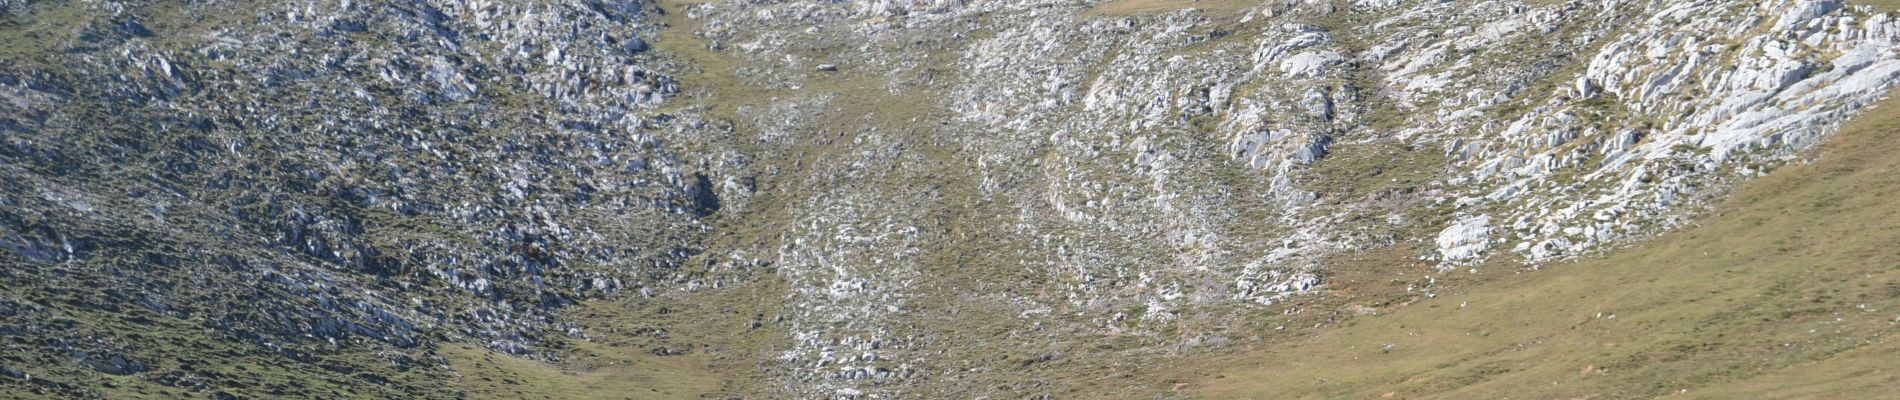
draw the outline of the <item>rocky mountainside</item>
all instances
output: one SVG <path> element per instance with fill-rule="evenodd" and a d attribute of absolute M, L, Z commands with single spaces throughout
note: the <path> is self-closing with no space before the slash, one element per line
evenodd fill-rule
<path fill-rule="evenodd" d="M 1377 293 L 1389 304 L 1429 303 L 1454 282 L 1592 256 L 1689 224 L 1741 182 L 1769 173 L 1830 136 L 1900 83 L 1900 5 L 1817 0 L 1111 0 L 777 1 L 497 0 L 0 1 L 0 387 L 4 397 L 488 397 L 693 396 L 790 398 L 1185 397 L 1143 376 L 1168 363 L 1338 326 L 1365 310 L 1340 299 Z M 1350 292 L 1339 283 L 1368 281 L 1383 287 Z"/>
<path fill-rule="evenodd" d="M 1420 306 L 1386 306 L 1350 324 L 1312 334 L 1287 337 L 1223 355 L 1196 358 L 1191 365 L 1168 372 L 1184 391 L 1205 398 L 1617 398 L 1780 399 L 1887 398 L 1900 377 L 1889 365 L 1900 352 L 1900 342 L 1890 339 L 1899 327 L 1900 253 L 1890 247 L 1900 236 L 1900 211 L 1889 205 L 1892 194 L 1900 192 L 1900 151 L 1900 114 L 1883 109 L 1900 106 L 1900 98 L 1888 98 L 1877 112 L 1857 117 L 1815 150 L 1803 152 L 1801 161 L 1741 186 L 1719 206 L 1693 224 L 1600 258 L 1551 266 L 1535 273 L 1472 279 Z"/>

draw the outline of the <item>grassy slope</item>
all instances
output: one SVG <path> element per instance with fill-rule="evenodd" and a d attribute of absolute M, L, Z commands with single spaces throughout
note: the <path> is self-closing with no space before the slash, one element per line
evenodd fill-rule
<path fill-rule="evenodd" d="M 1850 5 L 1864 5 L 1873 7 L 1876 11 L 1885 11 L 1900 10 L 1900 0 L 1847 0 L 1846 3 Z"/>
<path fill-rule="evenodd" d="M 1215 16 L 1235 16 L 1262 3 L 1257 0 L 1119 0 L 1100 3 L 1085 12 L 1085 16 L 1097 16 L 1118 17 L 1167 12 L 1190 8 L 1203 10 Z"/>
<path fill-rule="evenodd" d="M 578 322 L 589 339 L 551 337 L 546 346 L 561 361 L 547 362 L 517 358 L 468 344 L 443 344 L 436 353 L 446 358 L 458 377 L 448 384 L 474 399 L 649 399 L 730 398 L 756 388 L 751 385 L 764 381 L 758 361 L 772 359 L 770 350 L 783 333 L 769 329 L 747 327 L 749 316 L 776 313 L 777 302 L 757 300 L 782 298 L 782 288 L 768 282 L 727 286 L 727 292 L 704 292 L 677 299 L 628 297 L 624 299 L 588 301 L 564 311 L 567 319 Z M 665 349 L 674 355 L 655 355 L 658 349 Z"/>
<path fill-rule="evenodd" d="M 1559 265 L 1500 279 L 1480 279 L 1459 290 L 1381 314 L 1348 319 L 1341 326 L 1197 363 L 1178 376 L 1195 395 L 1213 398 L 1645 398 L 1671 394 L 1695 398 L 1838 398 L 1849 395 L 1900 396 L 1888 389 L 1900 386 L 1900 342 L 1884 337 L 1895 332 L 1900 303 L 1900 225 L 1900 208 L 1893 203 L 1900 189 L 1900 100 L 1890 100 L 1850 124 L 1819 151 L 1745 186 L 1700 223 L 1606 258 Z"/>
<path fill-rule="evenodd" d="M 686 356 L 662 357 L 636 349 L 616 348 L 588 344 L 582 346 L 604 362 L 586 367 L 566 367 L 513 357 L 466 345 L 447 345 L 441 351 L 464 378 L 459 383 L 472 398 L 559 399 L 656 399 L 689 398 L 717 391 L 718 375 L 702 369 L 703 358 Z"/>

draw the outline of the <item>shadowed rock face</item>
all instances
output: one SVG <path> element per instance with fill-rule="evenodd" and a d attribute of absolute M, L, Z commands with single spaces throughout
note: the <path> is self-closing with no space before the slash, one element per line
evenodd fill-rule
<path fill-rule="evenodd" d="M 1035 396 L 1057 393 L 1059 384 L 1004 376 L 1225 346 L 1233 322 L 1324 288 L 1331 259 L 1394 247 L 1409 249 L 1421 264 L 1390 266 L 1422 279 L 1498 259 L 1538 262 L 1570 258 L 1678 225 L 1728 188 L 1814 145 L 1900 80 L 1892 15 L 1833 1 L 1209 1 L 1195 9 L 1171 2 L 1011 1 L 913 2 L 370 1 L 56 3 L 0 0 L 0 287 L 1 329 L 23 339 L 0 343 L 0 367 L 33 367 L 52 378 L 7 381 L 50 392 L 100 395 L 72 377 L 95 373 L 152 377 L 200 392 L 242 382 L 186 368 L 140 329 L 169 331 L 349 381 L 389 381 L 355 394 L 430 393 L 437 343 L 470 342 L 516 356 L 559 359 L 548 343 L 595 336 L 558 311 L 595 298 L 722 299 L 772 305 L 780 313 L 706 324 L 772 330 L 777 339 L 766 345 L 703 339 L 762 378 L 727 391 L 773 397 Z M 334 354 L 365 354 L 410 376 L 365 378 Z M 729 286 L 783 284 L 767 299 Z M 1126 338 L 1141 344 L 1106 350 L 1088 344 Z"/>
<path fill-rule="evenodd" d="M 89 322 L 164 318 L 178 320 L 259 352 L 303 360 L 307 355 L 360 347 L 406 349 L 453 337 L 525 357 L 555 328 L 550 312 L 572 302 L 667 280 L 682 261 L 701 251 L 698 241 L 718 203 L 705 174 L 692 167 L 708 157 L 681 153 L 681 137 L 707 144 L 709 127 L 699 117 L 655 111 L 680 91 L 666 61 L 633 44 L 657 33 L 649 3 L 588 1 L 564 3 L 403 2 L 33 3 L 5 5 L 7 54 L 0 59 L 0 125 L 6 140 L 0 148 L 0 250 L 8 265 L 0 277 L 21 301 L 67 303 L 45 319 L 28 316 L 0 323 L 69 344 L 9 343 L 7 365 L 85 364 L 100 372 L 120 375 L 147 372 L 138 359 L 105 353 L 129 334 Z M 57 325 L 62 318 L 80 318 L 78 325 Z M 94 334 L 106 343 L 76 343 Z"/>

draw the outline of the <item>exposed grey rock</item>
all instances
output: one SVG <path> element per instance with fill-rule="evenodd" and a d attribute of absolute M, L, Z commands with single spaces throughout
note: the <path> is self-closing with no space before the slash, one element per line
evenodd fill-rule
<path fill-rule="evenodd" d="M 131 359 L 121 355 L 114 354 L 106 357 L 94 358 L 87 358 L 83 362 L 95 370 L 108 374 L 115 375 L 128 375 L 146 371 L 147 367 L 141 362 L 135 359 Z"/>
<path fill-rule="evenodd" d="M 1481 216 L 1460 219 L 1456 224 L 1449 227 L 1440 232 L 1436 239 L 1436 243 L 1443 258 L 1445 267 L 1473 261 L 1479 259 L 1488 248 L 1490 241 L 1490 235 L 1493 230 L 1490 225 L 1490 216 Z"/>

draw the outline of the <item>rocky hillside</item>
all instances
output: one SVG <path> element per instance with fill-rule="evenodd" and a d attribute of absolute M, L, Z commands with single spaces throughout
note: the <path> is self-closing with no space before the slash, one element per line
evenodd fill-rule
<path fill-rule="evenodd" d="M 1730 199 L 1691 226 L 1602 258 L 1554 266 L 1534 274 L 1472 279 L 1430 301 L 1380 308 L 1337 329 L 1279 338 L 1230 355 L 1197 358 L 1173 374 L 1187 392 L 1205 398 L 1335 398 L 1585 398 L 1822 399 L 1890 397 L 1900 375 L 1890 367 L 1900 345 L 1890 337 L 1900 325 L 1900 271 L 1893 268 L 1900 256 L 1889 244 L 1900 238 L 1900 213 L 1889 205 L 1891 195 L 1900 191 L 1900 151 L 1900 99 L 1888 99 L 1874 112 L 1855 119 L 1819 148 L 1802 154 L 1803 161 L 1741 186 Z"/>
<path fill-rule="evenodd" d="M 1434 301 L 1450 284 L 1601 254 L 1691 223 L 1741 182 L 1767 174 L 1828 137 L 1900 82 L 1900 5 L 1816 0 L 1113 0 L 806 1 L 474 0 L 0 1 L 0 378 L 0 395 L 30 397 L 581 397 L 600 396 L 821 398 L 1182 396 L 1155 369 L 1292 335 L 1329 331 L 1370 306 Z"/>

